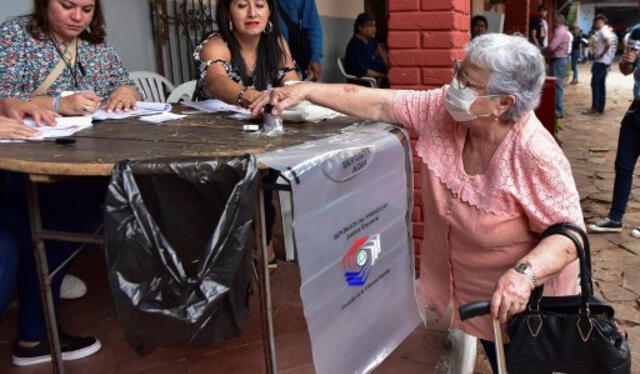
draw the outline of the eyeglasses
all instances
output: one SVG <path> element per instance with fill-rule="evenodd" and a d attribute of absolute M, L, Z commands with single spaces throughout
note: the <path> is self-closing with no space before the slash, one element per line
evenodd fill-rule
<path fill-rule="evenodd" d="M 453 64 L 453 75 L 459 83 L 462 90 L 468 87 L 477 90 L 485 89 L 487 85 L 474 82 L 468 79 L 466 72 L 463 71 L 461 66 L 462 62 L 461 60 L 455 60 Z"/>

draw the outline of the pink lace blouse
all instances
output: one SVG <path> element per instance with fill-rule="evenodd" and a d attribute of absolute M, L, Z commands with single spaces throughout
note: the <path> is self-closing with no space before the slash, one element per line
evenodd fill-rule
<path fill-rule="evenodd" d="M 462 156 L 467 130 L 465 125 L 454 121 L 445 109 L 446 87 L 429 91 L 398 91 L 394 99 L 394 111 L 397 122 L 418 134 L 416 149 L 422 160 L 422 195 L 425 225 L 423 248 L 420 257 L 420 287 L 432 308 L 443 315 L 451 302 L 455 312 L 460 305 L 475 301 L 490 300 L 498 278 L 537 245 L 539 233 L 551 224 L 563 221 L 571 222 L 584 227 L 579 198 L 568 161 L 554 140 L 533 113 L 516 123 L 496 150 L 485 173 L 478 175 L 468 175 L 464 170 Z M 545 283 L 545 295 L 569 295 L 577 293 L 578 272 L 577 260 Z M 453 315 L 453 325 L 472 335 L 492 341 L 493 335 L 489 318 L 477 318 L 461 322 L 456 311 Z"/>

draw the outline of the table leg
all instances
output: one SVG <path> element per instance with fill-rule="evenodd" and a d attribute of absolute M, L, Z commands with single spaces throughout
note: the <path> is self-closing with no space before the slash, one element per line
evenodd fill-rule
<path fill-rule="evenodd" d="M 49 267 L 44 242 L 40 235 L 43 230 L 42 225 L 38 193 L 36 184 L 27 178 L 26 187 L 26 194 L 29 212 L 29 217 L 34 248 L 37 271 L 40 283 L 40 287 L 49 344 L 51 349 L 51 353 L 53 372 L 57 374 L 64 374 L 64 369 L 58 331 L 58 326 L 56 317 L 51 285 L 51 278 L 49 275 Z"/>
<path fill-rule="evenodd" d="M 263 342 L 265 358 L 266 373 L 271 374 L 277 373 L 277 367 L 272 306 L 270 284 L 270 278 L 268 268 L 268 253 L 266 238 L 265 215 L 264 205 L 265 201 L 262 181 L 260 181 L 257 195 L 257 203 L 254 222 L 254 228 L 258 263 L 257 267 L 258 279 L 258 286 L 260 298 L 260 304 L 263 334 Z"/>

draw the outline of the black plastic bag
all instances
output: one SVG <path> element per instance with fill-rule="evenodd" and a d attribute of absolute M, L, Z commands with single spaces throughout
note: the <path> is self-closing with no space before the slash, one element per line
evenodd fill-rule
<path fill-rule="evenodd" d="M 118 163 L 114 169 L 105 204 L 105 233 L 107 268 L 116 311 L 128 341 L 140 354 L 147 353 L 157 346 L 199 347 L 212 345 L 221 340 L 237 336 L 241 331 L 247 318 L 249 292 L 252 276 L 252 251 L 250 247 L 257 188 L 257 171 L 255 159 L 251 156 L 231 158 L 203 159 L 197 158 L 126 161 Z"/>

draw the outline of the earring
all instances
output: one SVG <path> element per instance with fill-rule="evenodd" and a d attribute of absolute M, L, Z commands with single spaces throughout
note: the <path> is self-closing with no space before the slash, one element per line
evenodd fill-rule
<path fill-rule="evenodd" d="M 229 21 L 229 30 L 232 31 L 233 31 L 233 25 L 232 21 Z"/>
<path fill-rule="evenodd" d="M 271 21 L 269 20 L 268 24 L 264 31 L 262 32 L 266 35 L 269 35 L 273 30 L 273 25 Z"/>

